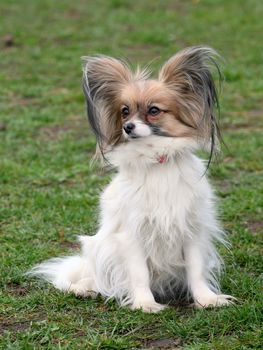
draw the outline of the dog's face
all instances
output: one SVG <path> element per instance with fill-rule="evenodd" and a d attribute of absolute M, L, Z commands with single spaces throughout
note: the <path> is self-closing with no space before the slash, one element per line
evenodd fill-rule
<path fill-rule="evenodd" d="M 217 105 L 217 97 L 215 85 L 211 72 L 211 63 L 219 70 L 214 58 L 216 54 L 212 49 L 200 47 L 193 47 L 180 52 L 168 60 L 160 70 L 158 79 L 151 79 L 148 71 L 138 69 L 134 72 L 122 61 L 107 56 L 89 57 L 84 57 L 84 90 L 87 100 L 89 120 L 102 151 L 121 142 L 137 142 L 134 140 L 145 138 L 152 135 L 156 135 L 160 137 L 173 137 L 178 138 L 182 137 L 195 138 L 213 145 L 218 134 L 218 128 L 213 107 Z"/>
<path fill-rule="evenodd" d="M 121 119 L 124 138 L 129 140 L 154 135 L 172 137 L 192 136 L 194 132 L 194 127 L 181 119 L 178 106 L 176 102 L 178 97 L 177 97 L 175 92 L 168 88 L 163 82 L 155 80 L 146 80 L 133 82 L 124 87 L 120 93 L 119 108 L 119 118 Z"/>

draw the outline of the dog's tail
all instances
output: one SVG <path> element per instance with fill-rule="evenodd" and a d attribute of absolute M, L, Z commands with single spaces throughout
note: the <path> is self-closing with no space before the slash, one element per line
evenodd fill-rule
<path fill-rule="evenodd" d="M 58 289 L 62 291 L 69 291 L 72 285 L 76 283 L 80 280 L 87 277 L 88 266 L 87 265 L 87 261 L 84 257 L 76 255 L 77 256 L 69 256 L 58 258 L 54 258 L 37 265 L 27 272 L 26 275 L 43 279 L 51 283 Z"/>

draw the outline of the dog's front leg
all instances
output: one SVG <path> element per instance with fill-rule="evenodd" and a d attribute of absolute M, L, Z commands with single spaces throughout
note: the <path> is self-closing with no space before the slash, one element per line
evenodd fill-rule
<path fill-rule="evenodd" d="M 188 284 L 189 288 L 194 300 L 196 307 L 202 307 L 219 306 L 231 304 L 235 298 L 228 295 L 221 294 L 217 294 L 210 288 L 209 283 L 205 276 L 205 270 L 206 268 L 203 255 L 204 253 L 202 246 L 193 240 L 189 240 L 184 248 L 184 253 L 186 264 L 186 268 Z"/>
<path fill-rule="evenodd" d="M 156 302 L 150 288 L 150 280 L 148 267 L 144 256 L 143 251 L 139 245 L 134 242 L 127 246 L 127 242 L 125 242 L 126 247 L 127 251 L 126 258 L 127 268 L 129 276 L 131 289 L 131 298 L 132 300 L 131 309 L 142 309 L 142 311 L 155 313 L 160 311 L 164 309 L 165 305 L 160 304 Z"/>

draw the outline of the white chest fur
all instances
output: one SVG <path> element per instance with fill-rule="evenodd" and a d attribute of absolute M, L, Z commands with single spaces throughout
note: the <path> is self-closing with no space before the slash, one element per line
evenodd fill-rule
<path fill-rule="evenodd" d="M 164 257 L 168 256 L 169 264 L 182 265 L 182 248 L 185 238 L 197 234 L 199 226 L 199 213 L 209 200 L 211 193 L 209 185 L 204 175 L 205 169 L 201 160 L 191 154 L 187 156 L 174 158 L 163 164 L 157 162 L 149 167 L 140 168 L 122 168 L 105 191 L 102 197 L 102 212 L 107 216 L 106 220 L 118 219 L 117 231 L 125 232 L 139 240 L 144 248 L 146 256 L 153 261 L 163 261 L 162 266 L 166 266 Z M 176 259 L 170 259 L 173 252 Z"/>

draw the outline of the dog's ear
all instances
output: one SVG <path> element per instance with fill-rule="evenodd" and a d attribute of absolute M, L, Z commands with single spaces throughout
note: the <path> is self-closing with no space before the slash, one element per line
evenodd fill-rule
<path fill-rule="evenodd" d="M 181 120 L 196 129 L 198 135 L 203 139 L 210 142 L 212 154 L 217 139 L 220 135 L 217 121 L 215 113 L 215 109 L 219 107 L 217 91 L 212 73 L 213 67 L 218 74 L 221 83 L 222 75 L 219 68 L 218 59 L 220 57 L 212 48 L 198 46 L 184 49 L 169 59 L 160 70 L 159 79 L 161 81 L 174 91 L 177 104 Z"/>
<path fill-rule="evenodd" d="M 96 56 L 94 57 L 82 57 L 83 67 L 83 86 L 84 92 L 87 102 L 87 107 L 89 122 L 97 138 L 99 146 L 115 143 L 121 136 L 121 124 L 117 114 L 116 103 L 120 95 L 122 87 L 132 79 L 132 74 L 125 62 L 106 56 Z"/>

